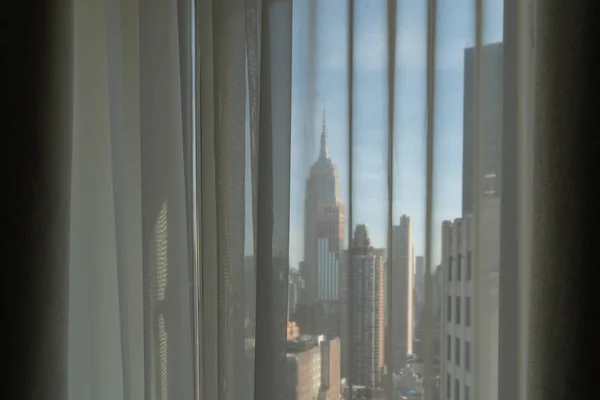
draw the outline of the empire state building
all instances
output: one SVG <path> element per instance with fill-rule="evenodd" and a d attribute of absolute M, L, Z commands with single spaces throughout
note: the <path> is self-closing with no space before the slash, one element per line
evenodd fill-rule
<path fill-rule="evenodd" d="M 320 150 L 318 158 L 312 166 L 307 180 L 305 204 L 305 222 L 304 261 L 301 268 L 301 273 L 306 285 L 301 301 L 307 305 L 311 305 L 319 301 L 337 302 L 339 294 L 339 255 L 344 246 L 345 230 L 345 210 L 341 200 L 341 184 L 336 166 L 332 161 L 328 151 L 325 111 L 323 111 L 323 123 L 320 144 Z"/>

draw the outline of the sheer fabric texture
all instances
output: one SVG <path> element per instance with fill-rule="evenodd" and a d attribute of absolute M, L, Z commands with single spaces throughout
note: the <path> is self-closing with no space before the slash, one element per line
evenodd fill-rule
<path fill-rule="evenodd" d="M 530 84 L 532 43 L 528 7 L 497 0 L 360 1 L 356 0 L 76 0 L 70 261 L 69 390 L 70 399 L 315 400 L 416 398 L 420 399 L 495 400 L 505 395 L 524 399 L 527 325 L 530 206 Z"/>

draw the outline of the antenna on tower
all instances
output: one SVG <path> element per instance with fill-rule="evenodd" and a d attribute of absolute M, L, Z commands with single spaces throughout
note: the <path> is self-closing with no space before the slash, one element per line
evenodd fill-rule
<path fill-rule="evenodd" d="M 320 153 L 319 158 L 323 160 L 325 159 L 329 159 L 328 146 L 327 139 L 326 118 L 326 110 L 327 109 L 323 108 L 323 122 L 322 127 L 321 140 Z"/>

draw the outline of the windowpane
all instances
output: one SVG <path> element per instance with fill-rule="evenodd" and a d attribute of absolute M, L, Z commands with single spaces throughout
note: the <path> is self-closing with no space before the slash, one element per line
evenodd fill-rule
<path fill-rule="evenodd" d="M 469 327 L 471 326 L 471 299 L 470 297 L 466 297 L 466 326 Z"/>
<path fill-rule="evenodd" d="M 460 381 L 457 379 L 455 379 L 455 400 L 460 400 Z"/>
<path fill-rule="evenodd" d="M 467 341 L 465 343 L 465 369 L 468 371 L 470 371 L 470 343 L 471 342 Z"/>
<path fill-rule="evenodd" d="M 449 294 L 447 297 L 447 322 L 451 322 L 452 320 L 452 302 L 451 298 L 452 298 Z"/>
<path fill-rule="evenodd" d="M 456 365 L 460 366 L 460 339 L 458 338 L 456 338 L 455 343 L 455 351 Z"/>
<path fill-rule="evenodd" d="M 470 251 L 468 251 L 467 256 L 467 280 L 469 280 L 470 281 L 472 277 L 472 252 Z"/>
<path fill-rule="evenodd" d="M 460 324 L 461 322 L 461 301 L 460 297 L 456 297 L 456 324 Z"/>

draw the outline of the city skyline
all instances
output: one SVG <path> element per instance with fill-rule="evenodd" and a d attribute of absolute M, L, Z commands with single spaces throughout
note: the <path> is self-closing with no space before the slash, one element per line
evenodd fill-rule
<path fill-rule="evenodd" d="M 330 156 L 337 167 L 342 185 L 342 203 L 346 204 L 346 219 L 348 219 L 348 157 L 346 101 L 346 15 L 340 12 L 340 1 L 319 2 L 317 17 L 318 28 L 315 73 L 316 94 L 303 89 L 307 81 L 304 61 L 306 40 L 301 21 L 306 21 L 306 4 L 295 5 L 294 12 L 295 25 L 293 59 L 294 66 L 292 104 L 292 147 L 290 205 L 290 267 L 297 269 L 304 256 L 304 205 L 306 181 L 310 167 L 318 157 L 322 108 L 326 108 Z M 355 101 L 355 123 L 353 226 L 346 226 L 348 232 L 360 224 L 368 225 L 375 247 L 387 248 L 387 140 L 385 94 L 386 79 L 385 2 L 357 3 L 357 31 Z M 392 224 L 398 224 L 402 214 L 409 215 L 413 221 L 415 255 L 424 255 L 425 199 L 425 121 L 426 4 L 421 2 L 405 2 L 399 5 L 399 23 L 396 81 L 396 122 L 394 154 L 394 199 Z M 443 2 L 438 6 L 439 12 L 444 12 L 444 18 L 439 18 L 436 75 L 438 110 L 436 114 L 436 147 L 435 154 L 433 268 L 440 262 L 440 226 L 442 221 L 461 215 L 462 193 L 462 124 L 464 49 L 474 44 L 473 13 L 470 1 L 456 1 L 451 6 Z M 502 2 L 495 0 L 487 3 L 484 18 L 484 43 L 502 41 Z"/>

